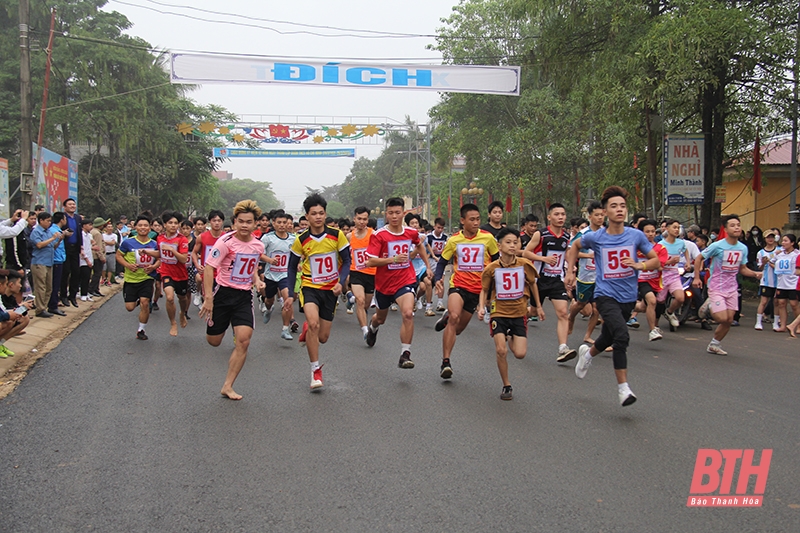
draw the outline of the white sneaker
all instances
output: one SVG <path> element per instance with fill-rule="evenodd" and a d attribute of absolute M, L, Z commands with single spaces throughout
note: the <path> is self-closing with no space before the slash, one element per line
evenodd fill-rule
<path fill-rule="evenodd" d="M 636 402 L 637 398 L 632 392 L 629 387 L 627 389 L 620 391 L 618 389 L 618 395 L 621 406 L 628 406 Z"/>
<path fill-rule="evenodd" d="M 592 363 L 592 358 L 589 353 L 590 349 L 589 345 L 582 344 L 578 350 L 578 359 L 575 368 L 575 373 L 578 378 L 583 379 Z"/>
<path fill-rule="evenodd" d="M 312 375 L 310 384 L 310 388 L 313 390 L 323 387 L 322 374 L 321 370 L 322 366 L 321 364 L 320 367 L 312 371 Z"/>
<path fill-rule="evenodd" d="M 653 341 L 660 340 L 664 337 L 663 336 L 658 329 L 659 328 L 655 328 L 650 331 L 649 336 L 649 341 Z"/>
<path fill-rule="evenodd" d="M 266 314 L 267 312 L 267 306 L 265 302 L 259 298 L 259 309 L 262 314 Z"/>
<path fill-rule="evenodd" d="M 710 343 L 707 348 L 707 352 L 710 353 L 724 356 L 729 354 L 727 352 L 723 350 L 720 344 L 716 344 Z"/>
<path fill-rule="evenodd" d="M 698 317 L 702 319 L 708 319 L 712 318 L 709 311 L 711 302 L 709 298 L 707 298 L 698 310 Z"/>
<path fill-rule="evenodd" d="M 398 308 L 397 304 L 391 304 L 390 308 L 392 312 L 393 311 L 397 311 L 398 309 Z"/>
<path fill-rule="evenodd" d="M 564 345 L 563 349 L 559 349 L 557 360 L 558 363 L 562 363 L 571 360 L 577 356 L 577 351 L 569 348 L 568 346 Z"/>
<path fill-rule="evenodd" d="M 194 294 L 193 300 L 193 304 L 198 308 L 202 306 L 203 300 L 202 295 L 198 292 Z"/>
<path fill-rule="evenodd" d="M 665 312 L 664 315 L 668 320 L 671 326 L 677 329 L 680 325 L 680 321 L 679 320 L 674 313 L 675 312 L 669 313 L 671 312 Z"/>
<path fill-rule="evenodd" d="M 761 323 L 756 323 L 754 327 L 755 330 L 762 331 L 763 329 L 763 327 Z"/>
<path fill-rule="evenodd" d="M 423 308 L 423 304 L 421 299 L 418 299 L 416 302 L 416 310 L 422 310 Z"/>
<path fill-rule="evenodd" d="M 437 305 L 436 310 L 438 312 L 443 312 L 445 309 L 445 307 L 442 301 L 440 300 Z"/>

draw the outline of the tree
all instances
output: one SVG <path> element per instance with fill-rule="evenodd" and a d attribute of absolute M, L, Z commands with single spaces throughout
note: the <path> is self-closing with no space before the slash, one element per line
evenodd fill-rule
<path fill-rule="evenodd" d="M 272 190 L 270 182 L 255 181 L 251 179 L 232 179 L 219 182 L 219 193 L 223 203 L 217 208 L 223 210 L 227 217 L 232 215 L 235 204 L 244 199 L 250 199 L 255 201 L 262 210 L 264 212 L 284 207 L 283 203 L 278 200 Z"/>

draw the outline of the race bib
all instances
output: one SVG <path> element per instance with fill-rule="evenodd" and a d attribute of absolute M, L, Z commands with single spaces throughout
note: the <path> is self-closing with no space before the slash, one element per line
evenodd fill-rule
<path fill-rule="evenodd" d="M 312 282 L 315 284 L 325 284 L 338 278 L 338 262 L 336 256 L 336 252 L 328 252 L 328 253 L 312 255 L 309 260 Z"/>
<path fill-rule="evenodd" d="M 669 255 L 668 259 L 671 261 L 674 259 L 678 259 L 677 263 L 673 265 L 666 264 L 663 268 L 665 270 L 676 270 L 679 268 L 681 256 L 677 255 Z"/>
<path fill-rule="evenodd" d="M 366 248 L 360 248 L 358 249 L 354 249 L 353 252 L 354 261 L 356 270 L 363 270 L 368 267 L 366 265 L 368 259 L 367 250 Z"/>
<path fill-rule="evenodd" d="M 524 296 L 524 284 L 525 278 L 524 267 L 515 267 L 513 268 L 499 268 L 495 270 L 495 282 L 496 296 L 498 300 L 516 300 Z"/>
<path fill-rule="evenodd" d="M 594 271 L 596 270 L 596 266 L 595 261 L 593 256 L 586 261 L 584 268 L 588 271 Z"/>
<path fill-rule="evenodd" d="M 411 240 L 399 240 L 397 241 L 388 242 L 388 257 L 392 258 L 397 255 L 402 254 L 408 254 L 411 249 Z M 389 263 L 388 268 L 392 270 L 407 268 L 409 264 L 409 260 L 401 263 Z"/>
<path fill-rule="evenodd" d="M 252 254 L 236 253 L 230 277 L 231 282 L 239 284 L 246 284 L 252 281 L 254 273 L 258 264 L 259 254 Z"/>
<path fill-rule="evenodd" d="M 154 258 L 144 252 L 144 249 L 140 249 L 135 252 L 136 254 L 136 265 L 139 267 L 145 267 L 149 266 L 154 263 Z"/>
<path fill-rule="evenodd" d="M 723 258 L 721 266 L 721 270 L 727 272 L 738 272 L 741 263 L 743 255 L 741 251 L 731 250 L 725 250 L 723 253 Z"/>
<path fill-rule="evenodd" d="M 464 243 L 456 245 L 457 259 L 457 269 L 462 272 L 482 272 L 484 269 L 484 244 L 473 244 Z"/>
<path fill-rule="evenodd" d="M 288 266 L 289 254 L 285 252 L 275 252 L 274 256 L 273 254 L 274 263 L 270 265 L 270 272 L 279 273 L 284 273 L 288 272 Z"/>
<path fill-rule="evenodd" d="M 203 257 L 201 261 L 201 264 L 203 264 L 205 259 L 209 257 L 213 248 L 213 245 L 206 245 L 204 249 L 204 253 Z"/>
<path fill-rule="evenodd" d="M 433 241 L 431 247 L 433 251 L 436 255 L 441 255 L 445 245 L 445 241 L 438 240 L 434 240 L 436 241 Z"/>
<path fill-rule="evenodd" d="M 795 269 L 794 265 L 794 261 L 790 258 L 787 257 L 776 260 L 774 270 L 775 274 L 780 275 L 793 275 Z"/>
<path fill-rule="evenodd" d="M 602 248 L 602 257 L 603 279 L 620 279 L 634 276 L 635 272 L 632 268 L 624 266 L 621 261 L 625 258 L 629 258 L 633 257 L 633 247 L 629 246 L 616 247 Z"/>
<path fill-rule="evenodd" d="M 546 263 L 543 263 L 543 274 L 551 276 L 561 276 L 563 272 L 564 261 L 565 251 L 550 251 L 546 257 L 557 257 L 557 262 L 552 266 Z"/>
<path fill-rule="evenodd" d="M 176 264 L 178 263 L 177 259 L 174 254 L 173 245 L 166 243 L 161 243 L 160 246 L 161 260 L 162 264 Z"/>

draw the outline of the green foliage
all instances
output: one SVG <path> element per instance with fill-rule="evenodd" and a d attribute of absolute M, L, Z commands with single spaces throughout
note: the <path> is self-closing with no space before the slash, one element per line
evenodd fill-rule
<path fill-rule="evenodd" d="M 233 179 L 219 182 L 219 193 L 222 203 L 218 204 L 215 208 L 223 210 L 227 218 L 232 215 L 235 204 L 244 199 L 250 199 L 256 202 L 263 212 L 267 212 L 271 210 L 283 207 L 283 203 L 278 200 L 272 190 L 270 182 L 256 181 L 249 179 Z"/>

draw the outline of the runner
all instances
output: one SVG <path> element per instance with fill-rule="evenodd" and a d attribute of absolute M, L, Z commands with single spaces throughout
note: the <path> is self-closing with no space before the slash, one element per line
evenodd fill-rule
<path fill-rule="evenodd" d="M 662 276 L 662 288 L 657 297 L 659 303 L 665 303 L 668 296 L 672 294 L 672 300 L 664 315 L 672 327 L 677 329 L 681 323 L 675 313 L 683 305 L 685 298 L 685 294 L 682 283 L 681 274 L 679 269 L 682 261 L 686 266 L 687 270 L 691 270 L 691 260 L 684 240 L 679 238 L 681 230 L 680 221 L 669 218 L 666 222 L 666 236 L 658 243 L 668 251 L 669 259 L 663 267 Z"/>
<path fill-rule="evenodd" d="M 354 209 L 354 228 L 350 236 L 350 246 L 352 253 L 352 259 L 350 275 L 350 286 L 355 302 L 355 313 L 365 341 L 367 339 L 368 329 L 367 320 L 369 307 L 375 288 L 375 267 L 367 267 L 367 249 L 374 230 L 367 226 L 369 218 L 369 209 L 363 205 Z"/>
<path fill-rule="evenodd" d="M 591 337 L 598 320 L 599 316 L 594 300 L 594 287 L 596 270 L 594 260 L 594 252 L 584 248 L 579 251 L 577 282 L 575 297 L 576 302 L 570 307 L 568 335 L 572 333 L 577 315 L 588 306 L 592 308 L 583 342 L 589 344 L 594 342 Z M 602 206 L 599 201 L 592 201 L 586 209 L 589 216 L 589 225 L 578 234 L 579 237 L 591 232 L 599 230 L 602 226 L 605 216 Z"/>
<path fill-rule="evenodd" d="M 300 233 L 294 241 L 290 258 L 288 276 L 289 295 L 284 301 L 284 310 L 291 309 L 295 294 L 295 281 L 299 265 L 302 260 L 300 300 L 306 318 L 299 340 L 306 346 L 311 366 L 311 389 L 316 390 L 323 386 L 321 365 L 319 361 L 319 345 L 326 343 L 329 338 L 338 299 L 350 270 L 350 257 L 349 244 L 342 230 L 325 226 L 327 201 L 320 194 L 312 194 L 304 200 L 303 205 L 309 225 L 308 229 Z"/>
<path fill-rule="evenodd" d="M 411 346 L 414 328 L 413 318 L 417 277 L 410 257 L 415 249 L 424 261 L 426 275 L 430 278 L 432 274 L 428 262 L 428 258 L 417 229 L 403 225 L 404 201 L 400 197 L 387 198 L 385 214 L 387 225 L 372 234 L 367 252 L 368 257 L 367 266 L 377 268 L 375 276 L 375 298 L 378 308 L 371 320 L 365 341 L 369 347 L 374 346 L 377 336 L 379 326 L 385 323 L 390 305 L 396 302 L 402 314 L 402 324 L 400 330 L 401 353 L 398 364 L 400 368 L 411 369 L 415 366 L 411 358 Z"/>
<path fill-rule="evenodd" d="M 230 357 L 225 381 L 221 390 L 223 396 L 232 400 L 239 400 L 243 397 L 234 391 L 233 385 L 246 360 L 254 326 L 254 315 L 252 287 L 261 290 L 264 284 L 257 276 L 257 264 L 265 246 L 251 235 L 262 212 L 253 200 L 243 200 L 236 204 L 233 211 L 234 230 L 218 239 L 206 258 L 204 269 L 204 301 L 199 313 L 200 318 L 207 318 L 206 338 L 209 344 L 216 347 L 220 345 L 229 326 L 233 327 L 234 348 Z M 218 285 L 214 291 L 214 281 Z"/>
<path fill-rule="evenodd" d="M 482 275 L 482 289 L 478 305 L 478 318 L 483 321 L 487 302 L 491 302 L 490 334 L 494 340 L 496 351 L 498 369 L 503 383 L 503 388 L 500 396 L 501 400 L 512 400 L 513 396 L 508 374 L 507 352 L 509 346 L 516 359 L 524 359 L 527 349 L 527 326 L 528 302 L 531 298 L 536 305 L 537 313 L 540 320 L 545 318 L 541 305 L 536 284 L 537 273 L 529 260 L 517 256 L 518 249 L 521 245 L 519 232 L 515 229 L 503 228 L 498 233 L 497 238 L 500 255 L 499 259 L 488 264 Z"/>
<path fill-rule="evenodd" d="M 660 267 L 652 270 L 640 271 L 638 279 L 638 292 L 639 300 L 636 305 L 634 313 L 645 313 L 649 329 L 648 340 L 652 342 L 663 339 L 663 333 L 657 325 L 657 294 L 662 290 L 661 275 L 661 270 L 670 257 L 662 243 L 655 243 L 657 221 L 649 219 L 641 219 L 638 224 L 638 229 L 643 232 L 659 259 Z M 641 260 L 646 258 L 641 252 L 637 252 L 637 258 Z M 629 320 L 628 325 L 632 324 Z"/>
<path fill-rule="evenodd" d="M 210 229 L 202 232 L 196 239 L 194 248 L 192 249 L 191 258 L 197 271 L 196 279 L 196 283 L 199 288 L 198 294 L 194 303 L 200 308 L 204 299 L 204 283 L 203 281 L 205 261 L 217 240 L 222 234 L 222 229 L 225 217 L 222 211 L 216 210 L 209 211 L 208 221 Z"/>
<path fill-rule="evenodd" d="M 184 215 L 176 211 L 165 211 L 162 215 L 166 234 L 158 236 L 157 241 L 159 250 L 160 264 L 158 271 L 160 275 L 166 302 L 167 315 L 170 321 L 170 336 L 178 336 L 178 328 L 175 317 L 176 311 L 175 296 L 177 296 L 181 312 L 180 317 L 180 328 L 185 328 L 187 323 L 186 314 L 189 305 L 188 286 L 188 273 L 186 266 L 189 254 L 188 239 L 178 231 Z"/>
<path fill-rule="evenodd" d="M 791 305 L 795 318 L 800 315 L 800 306 L 798 302 L 798 293 L 796 289 L 798 284 L 798 277 L 795 272 L 797 263 L 800 253 L 797 248 L 797 239 L 794 234 L 788 233 L 781 238 L 782 251 L 773 258 L 772 266 L 777 277 L 777 288 L 775 294 L 775 302 L 781 325 L 789 324 L 787 302 Z M 787 327 L 783 326 L 773 330 L 777 332 L 787 331 Z"/>
<path fill-rule="evenodd" d="M 451 357 L 456 338 L 467 326 L 478 305 L 482 288 L 481 277 L 486 265 L 500 257 L 497 242 L 490 232 L 480 229 L 480 209 L 474 204 L 468 203 L 461 206 L 460 219 L 462 230 L 452 236 L 447 242 L 437 264 L 434 278 L 437 294 L 441 299 L 444 293 L 443 276 L 445 268 L 452 258 L 454 263 L 447 300 L 447 309 L 441 318 L 437 321 L 434 330 L 439 331 L 444 330 L 442 341 L 443 350 L 440 377 L 449 380 L 453 374 Z"/>
<path fill-rule="evenodd" d="M 577 377 L 584 378 L 594 357 L 613 345 L 613 363 L 618 385 L 618 398 L 622 406 L 632 405 L 637 399 L 627 383 L 627 349 L 629 342 L 629 332 L 626 323 L 635 305 L 637 297 L 637 270 L 653 270 L 659 267 L 658 256 L 641 231 L 625 226 L 627 215 L 627 190 L 613 185 L 603 192 L 601 202 L 608 219 L 608 228 L 602 228 L 578 238 L 567 254 L 566 286 L 571 290 L 575 285 L 574 267 L 580 248 L 591 249 L 600 260 L 596 262 L 595 301 L 603 321 L 601 333 L 592 346 L 582 345 L 575 369 Z M 638 250 L 648 258 L 643 262 L 638 262 L 634 259 Z"/>
<path fill-rule="evenodd" d="M 412 266 L 415 272 L 416 280 L 418 287 L 416 291 L 416 310 L 423 310 L 422 298 L 424 295 L 426 303 L 425 309 L 425 316 L 431 317 L 436 315 L 433 310 L 432 279 L 425 274 L 432 271 L 429 262 L 429 258 L 426 245 L 427 238 L 422 227 L 422 218 L 418 215 L 409 213 L 404 216 L 405 225 L 417 231 L 426 253 L 425 259 L 418 253 L 412 253 Z"/>
<path fill-rule="evenodd" d="M 503 227 L 502 222 L 504 211 L 504 206 L 502 202 L 498 201 L 492 201 L 488 207 L 488 222 L 479 228 L 490 233 L 496 238 L 500 231 Z"/>
<path fill-rule="evenodd" d="M 440 217 L 435 219 L 433 231 L 426 236 L 427 249 L 430 259 L 430 266 L 434 270 L 449 237 L 444 232 L 446 221 Z M 444 311 L 445 308 L 443 299 L 438 298 L 436 311 Z"/>
<path fill-rule="evenodd" d="M 265 282 L 264 301 L 266 308 L 264 315 L 264 322 L 268 323 L 272 312 L 276 294 L 280 294 L 281 299 L 288 299 L 288 265 L 292 245 L 295 239 L 295 235 L 289 232 L 289 220 L 284 210 L 279 210 L 273 213 L 272 225 L 274 230 L 262 235 L 261 240 L 265 247 L 263 259 L 266 263 L 264 275 Z M 281 309 L 282 319 L 282 325 L 281 338 L 289 341 L 293 340 L 290 330 L 293 320 L 293 309 Z"/>
<path fill-rule="evenodd" d="M 762 277 L 759 288 L 760 302 L 757 310 L 755 330 L 763 330 L 762 322 L 765 310 L 770 301 L 774 297 L 777 286 L 777 277 L 771 262 L 779 251 L 776 242 L 775 233 L 771 230 L 766 230 L 763 235 L 765 240 L 765 246 L 757 252 L 756 262 L 762 269 Z M 773 330 L 780 329 L 780 319 L 778 314 L 774 314 L 773 321 Z"/>
<path fill-rule="evenodd" d="M 720 344 L 729 331 L 738 307 L 738 289 L 737 274 L 740 273 L 747 276 L 761 279 L 762 274 L 754 272 L 746 267 L 747 247 L 738 240 L 742 232 L 741 224 L 737 215 L 730 215 L 723 218 L 723 226 L 726 232 L 726 237 L 713 242 L 695 259 L 694 288 L 702 288 L 700 274 L 705 259 L 711 259 L 710 269 L 710 277 L 708 281 L 708 297 L 697 313 L 700 318 L 712 318 L 718 324 L 713 337 L 707 348 L 709 354 L 727 355 Z"/>
<path fill-rule="evenodd" d="M 116 262 L 124 267 L 124 274 L 123 295 L 126 311 L 131 312 L 139 305 L 139 323 L 136 337 L 140 340 L 148 340 L 145 329 L 150 313 L 150 303 L 153 293 L 154 279 L 149 275 L 157 269 L 160 263 L 157 243 L 149 237 L 151 227 L 150 218 L 145 215 L 139 215 L 134 223 L 135 234 L 122 242 L 116 253 Z"/>
<path fill-rule="evenodd" d="M 568 247 L 570 238 L 568 233 L 564 228 L 566 217 L 566 211 L 563 205 L 559 203 L 552 203 L 548 211 L 548 219 L 549 225 L 543 230 L 533 235 L 522 256 L 532 261 L 539 274 L 538 285 L 539 294 L 542 301 L 549 298 L 555 310 L 558 321 L 556 331 L 559 344 L 557 362 L 562 363 L 570 360 L 576 357 L 577 352 L 568 347 L 567 342 L 569 327 L 569 298 L 564 282 L 564 257 Z"/>

